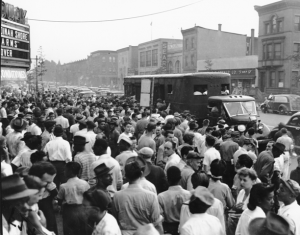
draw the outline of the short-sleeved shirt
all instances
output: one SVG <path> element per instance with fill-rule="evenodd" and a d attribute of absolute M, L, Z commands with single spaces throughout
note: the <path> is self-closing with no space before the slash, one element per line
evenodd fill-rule
<path fill-rule="evenodd" d="M 79 163 L 81 166 L 81 174 L 80 178 L 87 181 L 93 178 L 92 171 L 93 173 L 92 164 L 92 163 L 96 161 L 96 157 L 93 153 L 85 151 L 79 153 L 77 153 L 74 158 L 74 161 Z"/>
<path fill-rule="evenodd" d="M 116 220 L 113 216 L 106 212 L 104 216 L 101 220 L 97 225 L 92 234 L 93 235 L 122 235 L 121 231 L 118 224 Z"/>
<path fill-rule="evenodd" d="M 139 183 L 142 188 L 149 191 L 154 193 L 157 194 L 156 188 L 154 184 L 153 184 L 144 177 L 141 177 L 141 178 Z M 123 185 L 121 189 L 123 190 L 127 188 L 128 188 L 129 184 L 130 183 L 127 183 Z"/>
<path fill-rule="evenodd" d="M 204 156 L 203 164 L 207 166 L 208 168 L 209 170 L 210 168 L 210 166 L 213 160 L 217 159 L 221 160 L 221 157 L 219 151 L 217 150 L 213 147 L 210 148 L 205 151 Z M 210 171 L 209 172 L 210 174 Z"/>
<path fill-rule="evenodd" d="M 58 125 L 60 124 L 62 127 L 63 128 L 65 129 L 69 127 L 69 123 L 68 119 L 63 117 L 64 116 L 59 116 L 55 119 L 53 120 L 56 121 L 57 126 Z"/>
<path fill-rule="evenodd" d="M 25 167 L 31 167 L 32 165 L 32 163 L 30 159 L 31 158 L 31 154 L 37 151 L 37 149 L 31 150 L 32 149 L 28 149 L 28 150 L 23 152 L 20 156 L 20 164 Z"/>
<path fill-rule="evenodd" d="M 190 199 L 191 195 L 192 194 L 188 191 L 183 189 L 181 186 L 177 185 L 178 186 L 170 186 L 168 190 L 159 194 L 158 197 L 161 213 L 163 215 L 164 219 L 165 222 L 170 223 L 179 222 L 180 220 L 180 214 L 181 208 L 184 202 Z"/>
<path fill-rule="evenodd" d="M 72 156 L 69 142 L 65 140 L 61 137 L 57 137 L 53 140 L 52 140 L 46 144 L 44 151 L 44 152 L 49 154 L 49 160 L 52 161 L 72 161 Z"/>
<path fill-rule="evenodd" d="M 71 178 L 65 183 L 60 185 L 60 187 L 58 195 L 58 199 L 63 200 L 65 203 L 70 204 L 82 204 L 83 198 L 83 193 L 89 189 L 90 187 L 88 183 L 84 180 L 77 178 L 79 177 L 73 177 L 75 178 Z"/>
<path fill-rule="evenodd" d="M 114 196 L 113 205 L 113 212 L 115 216 L 119 222 L 121 230 L 131 230 L 132 234 L 136 231 L 139 226 L 145 225 L 150 223 L 157 224 L 161 219 L 159 205 L 157 195 L 147 190 L 143 189 L 140 185 L 136 184 L 130 184 L 127 189 L 120 191 L 116 192 Z"/>

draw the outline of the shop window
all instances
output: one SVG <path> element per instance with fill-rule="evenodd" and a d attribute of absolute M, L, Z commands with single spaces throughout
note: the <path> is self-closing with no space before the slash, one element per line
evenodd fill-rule
<path fill-rule="evenodd" d="M 276 43 L 275 45 L 274 43 L 274 59 L 280 59 L 281 57 L 281 44 L 280 43 Z"/>
<path fill-rule="evenodd" d="M 207 95 L 207 87 L 209 86 L 205 85 L 194 85 L 194 93 L 192 94 L 197 95 Z"/>
<path fill-rule="evenodd" d="M 298 15 L 296 15 L 294 19 L 294 28 L 296 31 L 300 31 L 300 16 Z"/>
<path fill-rule="evenodd" d="M 300 79 L 298 77 L 298 71 L 292 71 L 292 75 L 290 76 L 292 76 L 291 83 L 293 87 L 297 87 L 300 86 Z"/>
<path fill-rule="evenodd" d="M 168 85 L 167 86 L 167 93 L 169 94 L 173 94 L 173 92 L 172 85 L 170 84 Z"/>
<path fill-rule="evenodd" d="M 276 87 L 276 78 L 274 70 L 273 72 L 270 72 L 269 83 L 269 87 Z"/>
<path fill-rule="evenodd" d="M 279 71 L 278 74 L 278 87 L 282 87 L 280 88 L 284 87 L 284 72 L 283 71 Z"/>

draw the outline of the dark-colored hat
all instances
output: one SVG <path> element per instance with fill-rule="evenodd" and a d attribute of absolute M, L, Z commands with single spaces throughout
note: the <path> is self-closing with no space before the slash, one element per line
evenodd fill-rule
<path fill-rule="evenodd" d="M 114 167 L 115 166 L 110 167 L 110 168 L 105 165 L 107 164 L 103 163 L 94 168 L 94 172 L 96 176 L 95 178 L 100 177 L 98 176 L 102 176 L 109 173 Z"/>
<path fill-rule="evenodd" d="M 78 114 L 75 118 L 75 122 L 77 122 L 83 119 L 84 121 L 85 118 L 86 117 L 81 114 Z"/>
<path fill-rule="evenodd" d="M 56 125 L 54 129 L 53 133 L 55 136 L 59 136 L 63 135 L 64 131 L 61 125 Z"/>
<path fill-rule="evenodd" d="M 256 218 L 251 221 L 248 227 L 249 234 L 252 235 L 270 234 L 275 235 L 290 235 L 294 234 L 290 231 L 290 227 L 288 222 L 282 217 L 272 212 L 268 212 L 266 218 Z"/>
<path fill-rule="evenodd" d="M 143 157 L 137 156 L 139 157 L 134 156 L 129 158 L 128 158 L 125 164 L 126 165 L 130 163 L 135 161 L 138 162 L 139 166 L 144 170 L 142 176 L 145 177 L 149 174 L 151 170 L 149 166 Z"/>
<path fill-rule="evenodd" d="M 92 205 L 93 206 L 98 207 L 102 210 L 107 210 L 110 203 L 111 203 L 111 199 L 107 193 L 105 191 L 101 190 L 92 190 L 94 191 L 90 192 L 90 198 Z"/>
<path fill-rule="evenodd" d="M 13 120 L 12 119 L 11 125 L 12 129 L 16 130 L 20 130 L 25 129 L 26 125 L 27 127 L 27 122 L 21 118 L 18 117 L 16 118 Z"/>
<path fill-rule="evenodd" d="M 2 195 L 2 199 L 5 200 L 12 200 L 24 198 L 35 194 L 39 192 L 38 191 L 37 189 L 28 189 L 25 183 L 20 177 L 19 175 L 15 174 L 2 178 L 1 183 Z"/>
<path fill-rule="evenodd" d="M 198 186 L 195 190 L 192 195 L 196 198 L 198 198 L 202 203 L 208 207 L 212 206 L 214 203 L 214 197 L 212 193 L 205 187 L 201 186 Z"/>
<path fill-rule="evenodd" d="M 83 136 L 77 135 L 79 136 L 74 136 L 74 145 L 84 145 L 89 142 L 85 140 L 87 139 Z"/>
<path fill-rule="evenodd" d="M 285 149 L 285 145 L 281 143 L 275 142 L 277 143 L 273 144 L 273 149 L 274 147 L 277 148 L 279 150 L 281 150 L 279 151 L 283 154 L 286 154 L 284 153 Z"/>
<path fill-rule="evenodd" d="M 24 138 L 19 139 L 22 141 L 26 142 L 27 141 L 35 135 L 31 135 L 33 134 L 30 132 L 26 132 L 23 137 Z"/>
<path fill-rule="evenodd" d="M 50 120 L 46 120 L 44 123 L 45 128 L 51 127 L 55 125 L 56 125 L 56 121 Z"/>
<path fill-rule="evenodd" d="M 234 138 L 240 137 L 240 133 L 237 131 L 232 131 L 231 133 L 231 137 Z"/>
<path fill-rule="evenodd" d="M 91 121 L 87 121 L 86 124 L 89 129 L 92 129 L 96 127 L 95 123 Z"/>
<path fill-rule="evenodd" d="M 199 153 L 197 153 L 192 151 L 190 152 L 189 152 L 186 158 L 187 159 L 201 159 L 204 158 L 200 156 Z"/>

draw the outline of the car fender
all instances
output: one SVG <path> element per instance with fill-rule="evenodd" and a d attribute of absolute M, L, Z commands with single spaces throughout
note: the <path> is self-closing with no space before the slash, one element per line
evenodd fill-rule
<path fill-rule="evenodd" d="M 278 111 L 282 108 L 283 108 L 287 111 L 289 111 L 289 108 L 286 106 L 288 105 L 282 104 L 278 107 Z"/>

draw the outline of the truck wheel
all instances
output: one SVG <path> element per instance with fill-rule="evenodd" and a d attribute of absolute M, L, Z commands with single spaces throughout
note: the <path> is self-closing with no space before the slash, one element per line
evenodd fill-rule
<path fill-rule="evenodd" d="M 284 107 L 280 107 L 282 108 L 279 108 L 279 114 L 284 115 L 286 114 L 286 109 Z"/>

